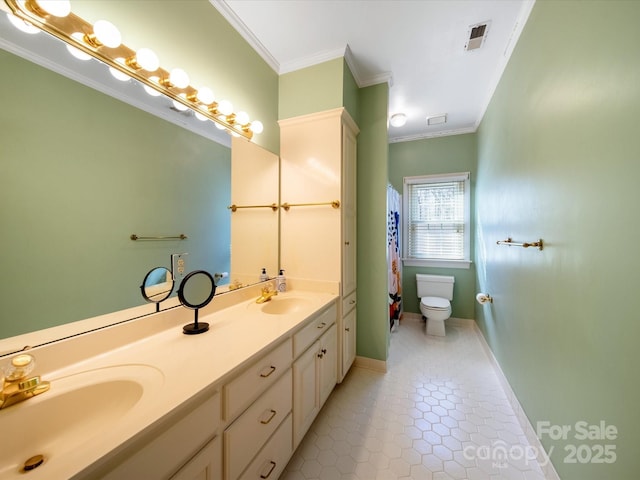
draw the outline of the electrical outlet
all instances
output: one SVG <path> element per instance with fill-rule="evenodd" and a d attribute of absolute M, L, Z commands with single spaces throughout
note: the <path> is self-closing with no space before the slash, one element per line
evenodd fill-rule
<path fill-rule="evenodd" d="M 172 262 L 172 273 L 174 277 L 174 282 L 178 283 L 185 277 L 188 272 L 187 269 L 187 258 L 188 253 L 183 253 L 179 254 L 171 254 Z"/>

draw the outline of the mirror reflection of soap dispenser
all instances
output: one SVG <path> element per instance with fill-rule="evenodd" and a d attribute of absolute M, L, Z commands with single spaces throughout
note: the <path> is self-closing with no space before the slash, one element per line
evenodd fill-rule
<path fill-rule="evenodd" d="M 285 292 L 286 290 L 286 279 L 284 275 L 284 270 L 280 268 L 279 274 L 276 278 L 276 290 L 279 292 Z"/>
<path fill-rule="evenodd" d="M 262 273 L 261 271 L 260 278 L 259 276 L 261 282 L 269 280 L 269 277 L 266 271 L 266 268 L 262 268 Z"/>

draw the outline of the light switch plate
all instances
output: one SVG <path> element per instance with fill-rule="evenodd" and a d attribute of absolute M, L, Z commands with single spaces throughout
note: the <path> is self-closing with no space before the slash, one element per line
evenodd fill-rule
<path fill-rule="evenodd" d="M 174 282 L 177 283 L 181 282 L 188 272 L 187 265 L 187 259 L 188 253 L 181 253 L 177 254 L 171 254 L 172 262 L 172 273 L 174 278 Z"/>

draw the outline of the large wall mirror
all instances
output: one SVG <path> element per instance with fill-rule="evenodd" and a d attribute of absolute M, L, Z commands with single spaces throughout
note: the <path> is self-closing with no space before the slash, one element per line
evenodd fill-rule
<path fill-rule="evenodd" d="M 0 43 L 0 87 L 5 94 L 0 116 L 2 144 L 0 151 L 0 173 L 3 184 L 0 206 L 2 262 L 0 339 L 42 330 L 60 332 L 59 326 L 101 315 L 106 321 L 123 320 L 112 313 L 133 308 L 136 315 L 156 311 L 140 296 L 140 286 L 147 272 L 155 267 L 171 267 L 171 253 L 187 253 L 187 271 L 229 272 L 222 285 L 239 277 L 243 284 L 258 282 L 261 267 L 269 267 L 273 276 L 278 264 L 278 228 L 277 213 L 264 220 L 258 233 L 246 224 L 232 234 L 232 213 L 228 206 L 241 200 L 233 200 L 232 182 L 243 185 L 242 173 L 248 175 L 250 183 L 260 177 L 261 194 L 270 198 L 269 203 L 278 202 L 278 157 L 242 139 L 252 155 L 259 154 L 261 169 L 232 169 L 232 161 L 241 161 L 241 155 L 234 155 L 226 136 L 221 143 L 178 125 L 187 121 L 166 105 L 166 115 L 177 116 L 177 120 L 168 121 L 13 54 L 5 43 Z M 243 239 L 236 250 L 256 252 L 250 264 L 236 274 L 233 269 L 236 239 Z M 131 241 L 131 236 L 169 236 L 186 235 L 188 239 L 146 240 Z M 0 10 L 0 36 L 15 35 L 5 15 Z M 10 352 L 14 346 L 2 340 L 0 355 Z M 38 48 L 35 40 L 29 38 L 30 48 Z M 38 342 L 55 340 L 43 335 Z"/>

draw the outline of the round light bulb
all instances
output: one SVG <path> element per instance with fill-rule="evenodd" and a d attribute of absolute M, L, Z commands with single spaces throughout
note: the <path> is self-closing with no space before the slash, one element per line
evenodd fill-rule
<path fill-rule="evenodd" d="M 201 87 L 203 88 L 198 89 L 197 96 L 198 101 L 199 101 L 204 104 L 207 105 L 211 104 L 215 99 L 214 93 L 213 92 L 210 88 L 206 87 Z"/>
<path fill-rule="evenodd" d="M 118 29 L 111 23 L 105 20 L 98 20 L 93 27 L 93 32 L 98 41 L 102 44 L 110 48 L 115 48 L 121 45 L 121 35 Z"/>
<path fill-rule="evenodd" d="M 92 58 L 90 55 L 79 49 L 68 44 L 67 43 L 66 47 L 70 54 L 76 58 L 80 60 L 86 61 Z M 82 43 L 84 36 L 85 35 L 79 32 L 72 33 L 72 37 Z"/>
<path fill-rule="evenodd" d="M 189 84 L 189 77 L 187 73 L 183 70 L 178 68 L 175 68 L 170 71 L 169 81 L 172 85 L 178 88 L 186 88 Z"/>
<path fill-rule="evenodd" d="M 147 71 L 152 72 L 158 69 L 160 65 L 158 57 L 151 49 L 147 48 L 140 48 L 136 53 L 136 61 L 141 68 Z"/>
<path fill-rule="evenodd" d="M 195 112 L 195 118 L 201 121 L 205 121 L 209 120 L 206 116 L 198 112 Z"/>
<path fill-rule="evenodd" d="M 157 97 L 162 95 L 161 92 L 158 91 L 146 85 L 143 85 L 145 92 L 151 96 Z M 154 78 L 158 78 L 156 77 L 151 77 Z"/>
<path fill-rule="evenodd" d="M 258 134 L 262 133 L 264 128 L 262 122 L 255 120 L 251 123 L 250 129 L 256 134 Z"/>
<path fill-rule="evenodd" d="M 217 129 L 224 130 L 226 127 L 220 123 L 214 122 Z M 226 122 L 225 116 L 223 115 L 218 115 L 217 118 L 222 121 L 224 121 Z"/>
<path fill-rule="evenodd" d="M 400 127 L 405 125 L 407 120 L 407 118 L 405 114 L 402 113 L 398 113 L 393 115 L 390 117 L 390 124 L 394 127 Z"/>
<path fill-rule="evenodd" d="M 235 121 L 240 125 L 245 125 L 250 122 L 249 121 L 249 116 L 245 111 L 241 111 L 236 114 Z"/>
<path fill-rule="evenodd" d="M 47 0 L 45 1 L 41 0 L 39 1 L 35 0 L 35 5 L 36 3 L 38 9 L 50 15 L 58 17 L 66 17 L 71 11 L 71 6 L 69 0 Z"/>
<path fill-rule="evenodd" d="M 91 59 L 92 57 L 88 54 L 82 51 L 77 48 L 70 45 L 66 45 L 66 47 L 69 53 L 77 59 L 84 61 Z"/>
<path fill-rule="evenodd" d="M 172 101 L 174 108 L 180 111 L 185 111 L 189 109 L 190 108 L 181 103 L 175 100 L 172 100 Z M 186 98 L 187 97 L 183 94 L 182 94 L 178 96 L 182 98 Z"/>
<path fill-rule="evenodd" d="M 34 26 L 30 23 L 8 12 L 7 11 L 7 16 L 10 22 L 18 29 L 24 33 L 33 34 L 39 33 L 41 30 Z"/>
<path fill-rule="evenodd" d="M 120 81 L 127 81 L 131 78 L 129 76 L 119 70 L 116 69 L 112 67 L 109 67 L 109 71 L 113 77 Z"/>
<path fill-rule="evenodd" d="M 221 100 L 218 105 L 218 111 L 222 114 L 226 116 L 231 114 L 232 112 L 233 114 L 233 108 L 232 103 L 226 100 Z"/>

